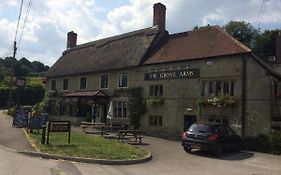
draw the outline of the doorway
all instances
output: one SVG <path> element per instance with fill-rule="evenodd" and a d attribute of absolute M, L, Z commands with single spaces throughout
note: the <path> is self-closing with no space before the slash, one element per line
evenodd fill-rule
<path fill-rule="evenodd" d="M 195 123 L 197 120 L 195 115 L 194 115 L 184 115 L 184 123 L 183 121 L 184 125 L 183 128 L 185 132 L 193 123 Z"/>

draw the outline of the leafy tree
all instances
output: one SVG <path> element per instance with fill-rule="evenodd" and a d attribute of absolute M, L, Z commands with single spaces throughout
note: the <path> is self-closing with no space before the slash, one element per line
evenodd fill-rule
<path fill-rule="evenodd" d="M 210 27 L 210 24 L 208 24 L 204 26 L 199 26 L 197 25 L 193 27 L 193 30 L 196 30 L 205 28 Z"/>
<path fill-rule="evenodd" d="M 259 36 L 259 30 L 255 29 L 251 24 L 244 21 L 231 21 L 225 25 L 224 28 L 227 32 L 239 41 L 243 43 L 247 46 L 251 48 L 253 48 L 255 45 L 256 38 Z"/>
<path fill-rule="evenodd" d="M 33 61 L 32 64 L 33 68 L 35 71 L 33 72 L 43 72 L 46 70 L 44 69 L 45 65 L 44 64 L 38 61 Z"/>
<path fill-rule="evenodd" d="M 265 31 L 257 37 L 254 48 L 253 47 L 253 52 L 261 58 L 266 61 L 269 56 L 274 56 L 276 51 L 276 49 L 275 40 L 278 33 L 278 30 L 267 30 Z"/>

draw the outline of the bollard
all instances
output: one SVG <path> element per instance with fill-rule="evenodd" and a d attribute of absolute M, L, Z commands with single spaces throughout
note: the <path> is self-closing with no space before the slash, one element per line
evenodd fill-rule
<path fill-rule="evenodd" d="M 41 144 L 45 144 L 46 128 L 46 126 L 44 124 L 42 131 L 42 133 Z"/>

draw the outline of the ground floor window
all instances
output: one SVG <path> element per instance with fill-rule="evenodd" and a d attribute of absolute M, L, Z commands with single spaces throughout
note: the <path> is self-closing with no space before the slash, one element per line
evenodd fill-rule
<path fill-rule="evenodd" d="M 149 125 L 152 126 L 163 126 L 163 121 L 162 116 L 158 115 L 153 115 L 149 116 Z"/>
<path fill-rule="evenodd" d="M 127 112 L 128 114 L 127 107 L 127 102 L 121 101 L 117 101 L 116 103 L 115 101 L 114 110 L 114 117 L 119 118 L 127 118 Z"/>

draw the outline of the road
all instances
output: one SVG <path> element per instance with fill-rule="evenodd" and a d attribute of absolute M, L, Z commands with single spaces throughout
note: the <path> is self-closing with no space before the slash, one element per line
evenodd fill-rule
<path fill-rule="evenodd" d="M 219 157 L 208 156 L 206 153 L 196 153 L 189 154 L 185 152 L 178 141 L 172 141 L 151 137 L 145 137 L 144 140 L 145 145 L 140 146 L 151 151 L 153 155 L 153 160 L 145 163 L 132 165 L 119 166 L 77 163 L 67 161 L 49 160 L 26 156 L 15 152 L 3 146 L 0 146 L 0 175 L 83 175 L 153 175 L 181 175 L 185 174 L 196 175 L 218 175 L 222 174 L 233 175 L 281 175 L 281 156 L 258 153 L 253 153 L 245 151 L 241 151 L 240 153 L 229 153 Z M 3 131 L 0 127 L 0 135 L 4 135 Z"/>

